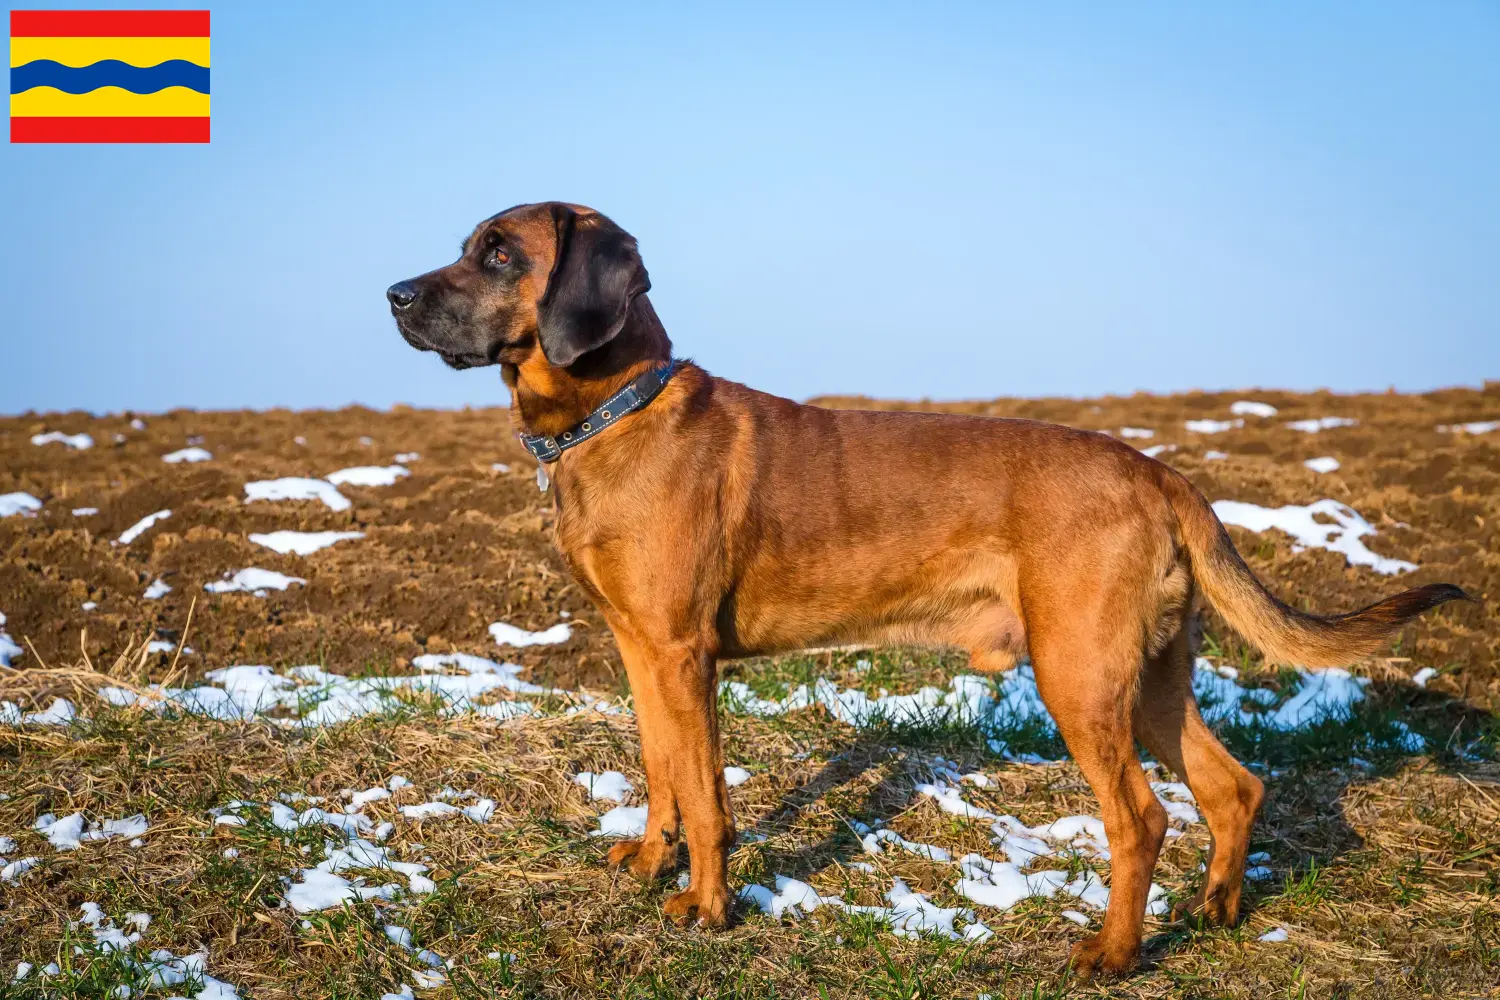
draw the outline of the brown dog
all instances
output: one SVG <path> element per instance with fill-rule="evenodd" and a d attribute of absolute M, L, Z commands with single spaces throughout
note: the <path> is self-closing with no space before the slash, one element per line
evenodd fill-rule
<path fill-rule="evenodd" d="M 596 602 L 618 642 L 634 695 L 649 793 L 646 834 L 612 848 L 608 860 L 650 880 L 674 865 L 680 823 L 690 851 L 691 885 L 665 902 L 668 915 L 721 927 L 731 911 L 725 859 L 735 837 L 716 719 L 717 660 L 843 642 L 930 644 L 965 648 L 979 670 L 1000 670 L 1029 654 L 1041 695 L 1100 801 L 1112 857 L 1112 892 L 1102 931 L 1072 949 L 1079 972 L 1126 970 L 1136 963 L 1147 894 L 1167 820 L 1133 753 L 1135 737 L 1189 784 L 1213 834 L 1206 881 L 1189 909 L 1216 924 L 1236 921 L 1248 841 L 1263 785 L 1228 754 L 1199 717 L 1191 687 L 1191 619 L 1197 590 L 1273 660 L 1311 665 L 1343 663 L 1382 647 L 1413 616 L 1465 593 L 1449 584 L 1415 588 L 1353 614 L 1324 618 L 1301 613 L 1279 602 L 1250 574 L 1206 500 L 1182 475 L 1108 436 L 1025 420 L 820 409 L 764 394 L 684 364 L 649 404 L 565 452 L 549 466 L 557 511 L 556 543 L 574 576 Z M 671 343 L 646 296 L 649 282 L 633 238 L 604 216 L 579 205 L 519 205 L 478 225 L 456 263 L 392 287 L 388 294 L 403 337 L 456 367 L 501 364 L 518 427 L 560 440 L 623 388 L 670 359 Z"/>

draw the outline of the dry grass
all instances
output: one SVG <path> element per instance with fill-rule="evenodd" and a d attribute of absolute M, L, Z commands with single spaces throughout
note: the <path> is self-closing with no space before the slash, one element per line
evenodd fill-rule
<path fill-rule="evenodd" d="M 0 728 L 0 834 L 45 863 L 0 890 L 0 961 L 63 965 L 67 976 L 0 985 L 0 997 L 110 997 L 126 973 L 67 926 L 88 899 L 118 921 L 131 910 L 155 916 L 143 943 L 181 955 L 206 948 L 208 972 L 254 998 L 376 998 L 410 980 L 415 958 L 386 939 L 381 923 L 396 920 L 453 964 L 450 984 L 422 997 L 1041 997 L 1106 994 L 1146 997 L 1500 997 L 1500 736 L 1500 436 L 1438 433 L 1436 425 L 1500 417 L 1500 384 L 1414 396 L 1253 393 L 1282 414 L 1213 436 L 1186 433 L 1184 420 L 1224 416 L 1236 393 L 908 405 L 832 399 L 826 405 L 898 406 L 1033 417 L 1094 429 L 1152 426 L 1168 460 L 1211 496 L 1274 505 L 1331 497 L 1352 505 L 1378 527 L 1373 550 L 1421 564 L 1401 585 L 1452 580 L 1484 600 L 1426 615 L 1385 658 L 1361 665 L 1374 680 L 1368 705 L 1348 723 L 1291 734 L 1225 731 L 1235 753 L 1261 764 L 1271 795 L 1252 849 L 1270 852 L 1274 878 L 1252 885 L 1242 927 L 1205 933 L 1153 923 L 1143 972 L 1113 987 L 1074 984 L 1058 973 L 1071 943 L 1086 931 L 1059 917 L 1061 903 L 1030 901 L 1005 914 L 979 910 L 997 937 L 980 945 L 906 939 L 824 909 L 793 925 L 746 913 L 722 935 L 679 930 L 663 922 L 659 906 L 672 881 L 643 889 L 602 869 L 605 844 L 588 836 L 600 811 L 569 778 L 580 770 L 622 769 L 643 789 L 632 719 L 591 713 L 498 723 L 440 716 L 417 700 L 403 714 L 312 732 L 109 709 L 94 690 L 196 680 L 215 666 L 320 664 L 339 674 L 405 672 L 417 654 L 495 651 L 485 628 L 496 619 L 540 629 L 569 611 L 576 635 L 566 645 L 505 651 L 535 682 L 620 697 L 625 677 L 603 621 L 568 577 L 548 538 L 552 514 L 501 411 L 165 413 L 134 429 L 127 415 L 50 414 L 0 418 L 0 493 L 25 489 L 45 502 L 39 516 L 0 519 L 0 610 L 26 655 L 0 674 L 0 696 L 33 710 L 66 696 L 91 718 L 66 730 Z M 1075 768 L 1003 764 L 973 731 L 935 727 L 853 731 L 815 709 L 775 719 L 727 717 L 728 760 L 755 773 L 731 795 L 746 837 L 730 860 L 737 882 L 793 875 L 854 902 L 876 903 L 898 875 L 941 905 L 956 906 L 953 867 L 884 854 L 873 877 L 849 866 L 863 857 L 846 820 L 882 820 L 911 839 L 994 856 L 984 827 L 962 823 L 912 794 L 939 755 L 997 780 L 970 800 L 1032 823 L 1098 809 Z M 285 791 L 330 796 L 385 781 L 399 773 L 417 788 L 365 810 L 379 820 L 450 785 L 497 801 L 491 823 L 397 824 L 392 856 L 431 863 L 438 890 L 413 902 L 367 904 L 302 919 L 282 907 L 283 879 L 323 857 L 323 832 L 213 827 L 208 810 Z M 1232 530 L 1253 569 L 1294 605 L 1345 612 L 1391 592 L 1394 582 L 1320 551 L 1294 552 L 1286 536 Z M 764 692 L 824 674 L 844 685 L 907 691 L 966 669 L 961 655 L 875 650 L 868 672 L 835 650 L 819 656 L 733 664 L 732 673 Z M 389 461 L 415 450 L 411 476 L 388 488 L 345 488 L 353 508 L 242 502 L 245 482 Z M 139 849 L 116 839 L 58 853 L 30 828 L 39 814 L 81 811 L 94 820 L 145 812 L 152 824 Z M 266 598 L 204 594 L 203 584 L 251 564 L 307 578 L 308 584 Z M 274 554 L 247 541 L 250 531 L 361 530 L 366 537 L 304 558 Z M 1192 891 L 1207 839 L 1202 825 L 1168 846 L 1156 878 L 1176 895 Z M 1287 683 L 1210 620 L 1211 652 L 1267 687 Z M 99 444 L 85 453 L 29 444 L 31 433 L 88 430 Z M 1380 743 L 1398 718 L 1426 737 L 1430 752 L 1409 756 Z M 1284 422 L 1331 415 L 1358 417 L 1359 425 L 1309 437 Z M 164 466 L 161 455 L 201 435 L 213 462 Z M 162 508 L 174 514 L 128 547 L 110 544 L 128 525 Z M 1045 733 L 1017 733 L 1014 750 L 1057 751 Z M 193 645 L 193 656 L 144 652 L 149 638 Z M 1343 468 L 1320 476 L 1300 464 L 1316 454 L 1337 456 Z M 155 578 L 175 588 L 161 601 L 142 598 Z M 1424 693 L 1408 680 L 1426 666 L 1439 671 Z M 1282 945 L 1255 940 L 1274 925 L 1290 933 Z"/>
<path fill-rule="evenodd" d="M 681 930 L 663 921 L 659 907 L 671 880 L 644 889 L 602 868 L 603 842 L 588 836 L 600 811 L 570 779 L 579 770 L 621 769 L 642 789 L 632 718 L 587 713 L 499 723 L 416 714 L 297 734 L 269 725 L 173 719 L 86 703 L 93 717 L 68 729 L 0 729 L 0 762 L 10 798 L 0 803 L 0 830 L 21 840 L 16 856 L 40 855 L 45 863 L 1 890 L 0 959 L 70 965 L 69 921 L 89 899 L 118 921 L 131 910 L 154 915 L 145 945 L 184 954 L 206 947 L 209 973 L 255 998 L 376 997 L 408 980 L 415 959 L 385 938 L 381 924 L 395 921 L 452 963 L 450 983 L 424 996 L 774 997 L 1125 996 L 1493 996 L 1500 965 L 1500 768 L 1447 755 L 1383 759 L 1373 773 L 1315 763 L 1326 748 L 1304 739 L 1309 766 L 1291 765 L 1275 777 L 1253 849 L 1269 851 L 1276 878 L 1251 886 L 1247 920 L 1234 930 L 1199 933 L 1166 924 L 1148 925 L 1147 968 L 1124 984 L 1075 984 L 1058 972 L 1081 929 L 1059 917 L 1062 901 L 1029 901 L 1005 914 L 979 911 L 998 936 L 983 944 L 901 939 L 870 923 L 821 911 L 796 924 L 747 913 L 725 934 Z M 997 784 L 965 793 L 971 801 L 1034 823 L 1097 808 L 1076 768 L 1001 764 L 963 730 L 854 731 L 814 709 L 777 719 L 727 717 L 727 759 L 754 772 L 732 795 L 744 838 L 730 860 L 734 880 L 769 882 L 774 874 L 790 874 L 854 902 L 877 903 L 895 875 L 952 907 L 955 869 L 908 855 L 862 856 L 847 820 L 881 820 L 912 840 L 989 854 L 988 829 L 957 819 L 911 793 L 940 756 L 991 775 Z M 413 902 L 366 903 L 303 918 L 280 906 L 283 878 L 321 858 L 323 832 L 214 827 L 207 811 L 235 799 L 266 801 L 282 791 L 328 796 L 385 782 L 399 773 L 414 787 L 364 809 L 373 820 L 397 819 L 393 856 L 431 863 L 438 890 Z M 139 849 L 114 840 L 56 852 L 29 828 L 37 814 L 81 811 L 92 820 L 145 811 L 153 824 Z M 499 804 L 491 823 L 400 821 L 395 806 L 424 800 L 444 786 L 473 790 Z M 9 676 L 3 697 L 23 682 L 30 693 L 81 692 L 129 674 L 117 665 L 97 674 L 83 663 Z M 1176 895 L 1189 894 L 1208 843 L 1203 826 L 1168 844 L 1156 878 Z M 837 675 L 849 660 L 826 656 L 814 662 L 762 661 L 739 668 L 759 685 L 819 669 Z M 80 977 L 45 994 L 12 984 L 14 996 L 103 997 L 122 979 Z M 1259 943 L 1255 937 L 1274 925 L 1289 930 L 1286 944 Z M 874 876 L 848 866 L 861 858 L 878 864 Z M 941 675 L 941 656 L 913 674 Z M 877 671 L 910 655 L 882 654 Z"/>

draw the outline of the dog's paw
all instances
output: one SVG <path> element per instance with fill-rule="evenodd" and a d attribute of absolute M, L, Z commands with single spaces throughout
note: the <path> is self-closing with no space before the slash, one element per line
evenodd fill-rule
<path fill-rule="evenodd" d="M 669 847 L 659 838 L 620 841 L 608 851 L 607 863 L 611 868 L 627 870 L 634 877 L 644 882 L 650 882 L 666 872 L 675 863 L 676 843 Z"/>
<path fill-rule="evenodd" d="M 1230 893 L 1219 891 L 1209 894 L 1206 885 L 1198 891 L 1191 900 L 1174 906 L 1171 919 L 1196 928 L 1221 927 L 1233 926 L 1238 920 L 1238 899 L 1229 900 Z"/>
<path fill-rule="evenodd" d="M 722 928 L 727 925 L 730 909 L 730 898 L 727 888 L 721 887 L 707 889 L 691 888 L 670 896 L 663 904 L 664 913 L 680 926 L 687 926 L 693 923 L 704 928 Z"/>
<path fill-rule="evenodd" d="M 1075 943 L 1071 951 L 1069 965 L 1074 975 L 1081 979 L 1103 978 L 1128 974 L 1136 969 L 1138 961 L 1139 944 L 1118 945 L 1108 941 L 1102 933 Z"/>

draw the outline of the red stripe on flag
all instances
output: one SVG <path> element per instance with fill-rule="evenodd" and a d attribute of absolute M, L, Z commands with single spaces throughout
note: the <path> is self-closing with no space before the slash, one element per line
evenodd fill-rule
<path fill-rule="evenodd" d="M 206 37 L 210 35 L 210 14 L 209 10 L 86 11 L 12 10 L 10 14 L 10 33 L 12 37 Z"/>
<path fill-rule="evenodd" d="M 11 117 L 10 122 L 10 143 L 206 143 L 210 141 L 210 117 Z"/>

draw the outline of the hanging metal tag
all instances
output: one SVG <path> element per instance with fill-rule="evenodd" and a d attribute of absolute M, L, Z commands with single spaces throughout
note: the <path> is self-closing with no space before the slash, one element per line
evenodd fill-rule
<path fill-rule="evenodd" d="M 539 492 L 546 492 L 549 485 L 549 479 L 544 464 L 539 461 L 536 476 L 536 480 Z"/>

